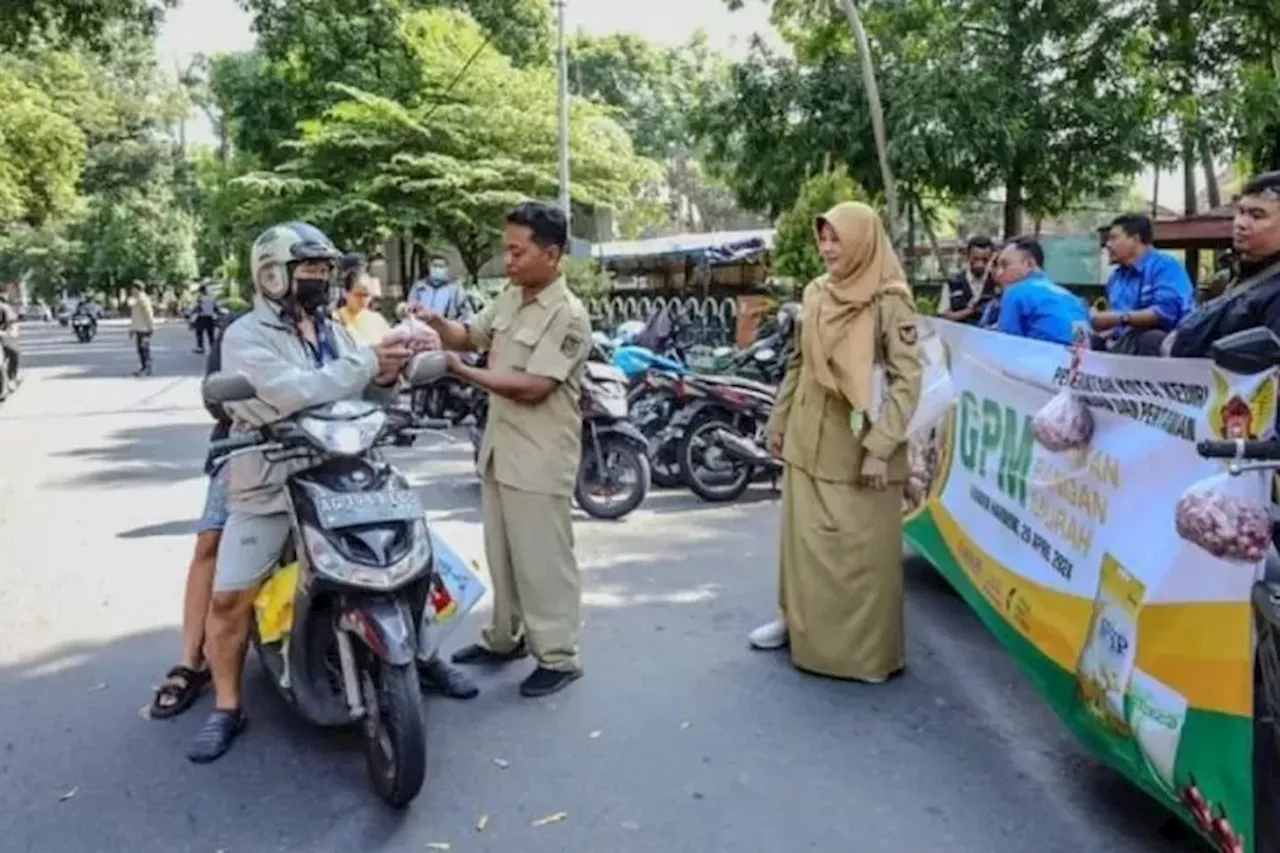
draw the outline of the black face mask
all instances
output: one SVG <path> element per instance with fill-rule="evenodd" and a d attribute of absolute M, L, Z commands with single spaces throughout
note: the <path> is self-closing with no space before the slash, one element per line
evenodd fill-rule
<path fill-rule="evenodd" d="M 294 298 L 299 309 L 305 313 L 310 314 L 329 305 L 331 294 L 331 284 L 328 277 L 294 277 Z"/>

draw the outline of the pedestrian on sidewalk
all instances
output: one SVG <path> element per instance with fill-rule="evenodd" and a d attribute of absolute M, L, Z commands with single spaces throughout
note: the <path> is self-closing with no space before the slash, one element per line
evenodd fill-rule
<path fill-rule="evenodd" d="M 201 285 L 198 290 L 198 294 L 194 308 L 194 329 L 196 337 L 196 346 L 195 353 L 203 355 L 206 351 L 206 340 L 212 348 L 217 322 L 218 310 L 216 300 L 209 294 L 207 285 Z"/>
<path fill-rule="evenodd" d="M 878 215 L 869 206 L 845 202 L 816 220 L 816 239 L 828 274 L 809 284 L 804 293 L 800 332 L 768 426 L 770 450 L 784 460 L 780 570 L 780 618 L 752 632 L 750 643 L 761 650 L 789 647 L 796 668 L 825 676 L 879 684 L 905 667 L 901 508 L 907 471 L 906 429 L 919 399 L 922 373 L 913 296 Z"/>
<path fill-rule="evenodd" d="M 152 375 L 151 339 L 154 332 L 154 310 L 152 302 L 141 282 L 135 281 L 131 287 L 130 306 L 131 315 L 130 334 L 134 337 L 140 365 L 134 376 Z"/>

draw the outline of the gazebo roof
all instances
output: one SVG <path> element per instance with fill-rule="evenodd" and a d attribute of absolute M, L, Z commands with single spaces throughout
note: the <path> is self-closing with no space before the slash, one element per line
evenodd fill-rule
<path fill-rule="evenodd" d="M 1168 249 L 1213 249 L 1226 248 L 1231 245 L 1235 207 L 1233 203 L 1228 203 L 1199 214 L 1169 218 L 1158 218 L 1154 223 L 1154 243 L 1157 248 Z M 1101 242 L 1105 244 L 1109 228 L 1101 228 L 1099 232 Z"/>

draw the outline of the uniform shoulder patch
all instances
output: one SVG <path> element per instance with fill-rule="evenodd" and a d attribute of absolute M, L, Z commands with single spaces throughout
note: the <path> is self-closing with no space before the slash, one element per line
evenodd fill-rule
<path fill-rule="evenodd" d="M 898 329 L 898 336 L 903 345 L 908 346 L 914 346 L 918 341 L 918 329 L 914 322 L 900 325 Z"/>
<path fill-rule="evenodd" d="M 562 355 L 570 359 L 578 357 L 582 350 L 583 346 L 583 340 L 579 334 L 575 331 L 569 331 L 564 337 L 561 342 L 560 349 Z"/>

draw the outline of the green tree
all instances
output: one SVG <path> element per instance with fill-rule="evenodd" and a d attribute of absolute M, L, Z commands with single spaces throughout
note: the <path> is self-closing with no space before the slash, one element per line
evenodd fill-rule
<path fill-rule="evenodd" d="M 596 38 L 580 32 L 569 43 L 570 81 L 576 94 L 610 109 L 614 118 L 626 129 L 639 153 L 664 164 L 663 186 L 646 192 L 645 204 L 634 206 L 620 230 L 632 237 L 668 224 L 679 228 L 720 229 L 760 225 L 760 219 L 741 210 L 731 190 L 705 167 L 697 133 L 691 121 L 698 106 L 724 89 L 728 82 L 728 62 L 711 48 L 704 33 L 698 32 L 687 44 L 677 47 L 659 47 L 631 33 Z"/>
<path fill-rule="evenodd" d="M 86 144 L 84 134 L 73 122 L 58 112 L 52 98 L 44 91 L 25 82 L 13 72 L 0 67 L 0 234 L 8 223 L 22 222 L 37 229 L 70 213 L 78 200 L 77 186 L 84 163 Z"/>
<path fill-rule="evenodd" d="M 1134 24 L 1131 5 L 1088 0 L 1063 6 L 1044 6 L 1009 0 L 908 0 L 866 3 L 865 16 L 884 101 L 890 160 L 899 181 L 919 196 L 928 191 L 945 198 L 972 197 L 1000 187 L 1005 192 L 1004 231 L 1020 233 L 1025 211 L 1038 218 L 1069 206 L 1077 198 L 1105 191 L 1139 170 L 1159 141 L 1154 125 L 1159 106 L 1144 74 L 1149 57 L 1145 32 Z M 846 22 L 834 5 L 821 0 L 773 0 L 773 19 L 795 48 L 798 59 L 789 69 L 787 60 L 754 58 L 737 78 L 746 102 L 762 102 L 768 131 L 734 128 L 719 120 L 720 147 L 746 196 L 778 203 L 777 164 L 754 168 L 766 151 L 787 148 L 782 139 L 801 145 L 781 166 L 792 174 L 828 153 L 847 165 L 857 181 L 879 194 L 883 188 L 879 176 L 869 176 L 870 125 Z M 740 118 L 750 110 L 721 104 L 721 112 Z"/>
<path fill-rule="evenodd" d="M 557 188 L 555 82 L 551 69 L 514 67 L 507 57 L 487 45 L 485 33 L 460 11 L 432 11 L 408 15 L 401 27 L 417 64 L 415 72 L 428 90 L 448 95 L 432 103 L 405 103 L 345 86 L 333 87 L 342 99 L 319 118 L 301 123 L 301 136 L 288 146 L 293 158 L 273 170 L 244 176 L 238 183 L 255 191 L 268 210 L 274 204 L 315 220 L 345 245 L 371 248 L 392 234 L 406 234 L 421 246 L 443 237 L 457 246 L 472 277 L 493 253 L 503 210 L 526 196 L 553 196 Z M 575 99 L 571 106 L 572 196 L 576 206 L 625 206 L 635 184 L 653 176 L 652 163 L 635 155 L 626 133 L 598 107 Z"/>
<path fill-rule="evenodd" d="M 110 37 L 112 29 L 126 28 L 138 34 L 153 35 L 158 27 L 165 9 L 176 5 L 176 0 L 5 0 L 0 15 L 0 49 L 30 46 L 33 41 L 41 39 L 64 45 L 76 43 L 109 52 L 114 46 Z"/>
<path fill-rule="evenodd" d="M 161 185 L 97 197 L 91 200 L 88 216 L 72 230 L 82 246 L 80 266 L 84 276 L 83 289 L 116 289 L 134 280 L 174 285 L 185 284 L 198 274 L 195 253 L 195 224 L 190 215 L 182 209 L 168 187 Z"/>
<path fill-rule="evenodd" d="M 823 273 L 824 267 L 816 248 L 814 226 L 816 218 L 840 202 L 868 200 L 866 194 L 850 177 L 845 169 L 837 168 L 830 171 L 817 174 L 804 181 L 793 207 L 778 218 L 773 253 L 773 272 L 801 284 L 809 282 Z"/>

